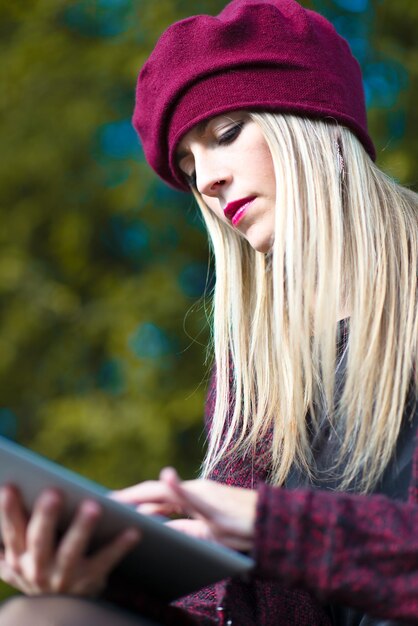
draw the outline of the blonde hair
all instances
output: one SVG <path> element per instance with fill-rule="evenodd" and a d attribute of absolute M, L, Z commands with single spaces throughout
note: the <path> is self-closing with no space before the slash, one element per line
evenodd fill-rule
<path fill-rule="evenodd" d="M 282 484 L 294 462 L 310 475 L 313 468 L 306 415 L 311 412 L 310 429 L 320 429 L 318 405 L 324 409 L 332 427 L 340 435 L 340 462 L 344 460 L 341 490 L 356 482 L 356 490 L 367 492 L 375 485 L 392 456 L 400 430 L 410 385 L 417 386 L 417 200 L 416 195 L 384 175 L 372 162 L 355 136 L 348 130 L 333 123 L 280 114 L 261 113 L 250 116 L 260 126 L 270 148 L 276 176 L 275 236 L 272 252 L 268 256 L 254 251 L 245 239 L 211 213 L 199 195 L 195 193 L 208 229 L 216 267 L 216 283 L 213 301 L 213 344 L 216 373 L 216 402 L 203 472 L 207 477 L 225 454 L 248 454 L 272 430 L 270 456 L 272 484 Z M 335 376 L 338 360 L 336 337 L 338 314 L 344 307 L 350 313 L 344 384 L 336 403 Z"/>

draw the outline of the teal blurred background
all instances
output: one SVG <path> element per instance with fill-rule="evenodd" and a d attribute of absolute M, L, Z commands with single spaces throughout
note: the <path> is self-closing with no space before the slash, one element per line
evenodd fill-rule
<path fill-rule="evenodd" d="M 185 477 L 196 476 L 204 449 L 202 417 L 208 366 L 205 362 L 208 334 L 206 314 L 210 304 L 210 293 L 204 298 L 205 286 L 211 279 L 205 235 L 192 199 L 163 185 L 148 167 L 130 123 L 136 75 L 162 30 L 175 20 L 197 13 L 216 13 L 226 4 L 221 0 L 22 0 L 17 2 L 0 0 L 1 87 L 0 92 L 0 211 L 0 432 L 112 488 L 155 477 L 162 466 L 173 463 Z M 418 3 L 408 0 L 318 0 L 301 3 L 325 14 L 349 41 L 363 68 L 371 131 L 378 149 L 378 163 L 401 183 L 415 186 L 418 55 Z"/>

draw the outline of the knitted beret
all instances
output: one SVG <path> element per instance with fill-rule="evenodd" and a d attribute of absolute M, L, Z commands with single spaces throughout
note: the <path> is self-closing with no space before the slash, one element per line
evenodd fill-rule
<path fill-rule="evenodd" d="M 284 112 L 337 121 L 354 132 L 373 160 L 376 152 L 367 130 L 366 108 L 360 68 L 347 43 L 324 17 L 299 5 L 295 0 L 233 0 L 216 16 L 198 15 L 174 23 L 161 36 L 138 77 L 133 124 L 140 136 L 147 161 L 161 178 L 177 189 L 188 190 L 187 185 L 176 163 L 175 152 L 181 138 L 196 124 L 208 118 L 235 110 Z"/>

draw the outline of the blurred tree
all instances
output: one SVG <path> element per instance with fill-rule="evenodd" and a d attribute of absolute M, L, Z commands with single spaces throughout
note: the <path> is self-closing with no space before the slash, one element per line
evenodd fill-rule
<path fill-rule="evenodd" d="M 208 274 L 207 245 L 195 208 L 188 197 L 165 187 L 148 168 L 130 123 L 136 75 L 159 35 L 171 22 L 194 13 L 216 13 L 225 3 L 219 0 L 27 0 L 17 2 L 0 1 L 0 48 L 2 60 L 0 181 L 1 185 L 0 279 L 0 433 L 9 436 L 112 488 L 155 476 L 162 465 L 171 463 L 187 476 L 197 472 L 204 442 L 201 421 L 206 379 L 205 351 L 208 335 L 203 294 Z M 362 63 L 371 112 L 372 135 L 376 138 L 380 163 L 404 183 L 414 183 L 413 164 L 416 160 L 417 30 L 418 4 L 408 1 L 318 0 L 302 4 L 326 13 L 350 40 Z"/>
<path fill-rule="evenodd" d="M 204 366 L 205 335 L 200 342 L 195 341 L 206 325 L 201 307 L 187 317 L 187 334 L 182 331 L 184 315 L 204 290 L 207 270 L 206 244 L 194 210 L 185 195 L 163 188 L 145 165 L 138 141 L 130 125 L 136 73 L 146 54 L 145 33 L 153 42 L 162 26 L 150 28 L 151 2 L 142 8 L 131 2 L 76 2 L 48 0 L 28 0 L 18 5 L 1 3 L 3 82 L 1 109 L 3 149 L 0 158 L 3 224 L 0 255 L 1 325 L 1 398 L 0 431 L 9 433 L 12 418 L 18 440 L 112 487 L 154 475 L 164 463 L 172 462 L 188 473 L 196 471 L 202 452 L 196 442 L 201 431 Z M 175 19 L 171 4 L 167 2 L 167 20 Z"/>
<path fill-rule="evenodd" d="M 394 84 L 398 84 L 398 97 L 393 103 L 389 102 L 382 108 L 376 100 L 371 117 L 371 130 L 379 139 L 379 162 L 383 169 L 406 185 L 418 190 L 418 182 L 416 176 L 416 164 L 418 160 L 418 145 L 416 140 L 418 125 L 418 50 L 416 33 L 418 29 L 418 3 L 400 0 L 396 3 L 382 1 L 376 3 L 375 15 L 372 24 L 372 45 L 383 64 L 389 60 L 391 71 L 387 74 L 386 85 L 383 89 L 383 94 L 386 89 L 390 92 Z"/>
<path fill-rule="evenodd" d="M 336 28 L 350 43 L 352 50 L 362 66 L 368 110 L 370 132 L 376 144 L 378 165 L 403 184 L 417 188 L 415 169 L 418 149 L 416 138 L 418 119 L 416 100 L 418 89 L 418 51 L 416 39 L 418 24 L 418 4 L 405 0 L 395 3 L 384 0 L 314 0 L 308 4 L 328 17 L 334 24 Z"/>

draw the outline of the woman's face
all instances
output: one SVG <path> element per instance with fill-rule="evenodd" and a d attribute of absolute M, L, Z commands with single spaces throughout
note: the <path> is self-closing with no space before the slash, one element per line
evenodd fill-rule
<path fill-rule="evenodd" d="M 246 238 L 255 250 L 265 253 L 273 246 L 274 234 L 275 178 L 271 153 L 259 126 L 249 117 L 248 113 L 238 111 L 218 116 L 199 124 L 186 134 L 180 143 L 177 154 L 179 166 L 190 183 L 197 188 L 210 210 Z"/>

